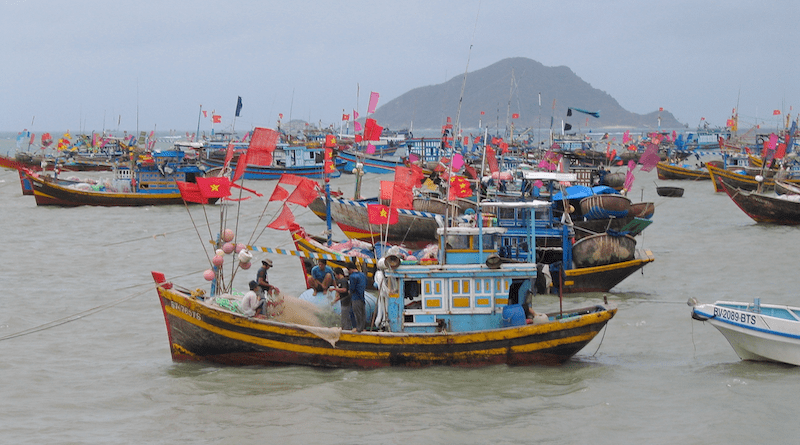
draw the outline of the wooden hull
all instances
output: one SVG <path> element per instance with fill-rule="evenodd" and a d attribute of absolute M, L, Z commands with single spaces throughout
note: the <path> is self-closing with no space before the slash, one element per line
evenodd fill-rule
<path fill-rule="evenodd" d="M 635 217 L 650 219 L 654 215 L 655 207 L 654 203 L 650 202 L 643 202 L 639 203 L 635 203 L 631 204 L 631 215 Z"/>
<path fill-rule="evenodd" d="M 398 223 L 389 225 L 387 242 L 391 244 L 402 244 L 410 248 L 423 248 L 429 244 L 437 242 L 435 235 L 438 225 L 435 220 L 436 214 L 403 209 L 398 209 Z M 368 202 L 344 200 L 345 199 L 331 198 L 331 215 L 332 219 L 349 239 L 357 239 L 374 244 L 382 239 L 380 234 L 381 226 L 370 224 L 367 212 Z M 324 200 L 319 198 L 308 206 L 315 214 L 324 220 L 326 216 Z M 382 229 L 386 231 L 386 225 Z"/>
<path fill-rule="evenodd" d="M 592 195 L 582 199 L 580 202 L 581 213 L 588 219 L 596 219 L 619 218 L 626 217 L 631 210 L 631 203 L 630 199 L 622 195 L 614 194 L 601 194 L 597 195 Z"/>
<path fill-rule="evenodd" d="M 637 252 L 636 258 L 631 260 L 602 266 L 578 268 L 565 271 L 565 281 L 562 287 L 562 293 L 599 292 L 608 292 L 631 275 L 642 268 L 649 263 L 653 262 L 655 259 L 651 251 L 646 250 Z"/>
<path fill-rule="evenodd" d="M 735 204 L 746 214 L 755 221 L 759 223 L 767 223 L 783 225 L 800 225 L 800 201 L 793 201 L 746 191 L 735 187 L 723 178 L 723 186 L 725 191 Z"/>
<path fill-rule="evenodd" d="M 308 166 L 284 167 L 268 167 L 249 164 L 245 169 L 242 178 L 248 180 L 277 180 L 284 174 L 289 174 L 314 179 L 324 178 L 322 165 Z M 212 158 L 204 158 L 200 162 L 208 168 L 221 168 L 224 164 L 224 160 Z M 330 178 L 340 177 L 341 173 L 338 169 L 326 176 Z M 230 166 L 234 171 L 236 168 L 236 160 L 232 160 Z M 345 163 L 339 161 L 336 166 L 339 167 Z"/>
<path fill-rule="evenodd" d="M 137 206 L 160 205 L 182 205 L 184 201 L 179 193 L 119 193 L 92 191 L 81 191 L 54 183 L 37 176 L 26 174 L 27 179 L 31 181 L 35 198 L 37 205 L 44 206 L 48 205 L 70 207 L 87 205 L 92 206 Z M 217 201 L 212 198 L 209 203 Z"/>
<path fill-rule="evenodd" d="M 776 193 L 780 194 L 793 195 L 800 195 L 800 184 L 795 184 L 781 180 L 775 180 L 775 189 Z"/>
<path fill-rule="evenodd" d="M 459 333 L 433 333 L 343 332 L 338 328 L 307 328 L 302 326 L 246 317 L 207 305 L 162 283 L 157 289 L 165 321 L 173 361 L 202 361 L 227 365 L 266 366 L 297 365 L 333 368 L 360 368 L 444 366 L 472 367 L 501 364 L 518 365 L 555 365 L 563 363 L 587 345 L 616 313 L 616 309 L 600 305 L 570 312 L 572 316 L 563 320 L 546 323 Z"/>
<path fill-rule="evenodd" d="M 56 160 L 61 171 L 113 171 L 113 164 L 109 161 L 71 160 L 62 158 L 58 159 L 50 158 L 46 158 L 47 163 L 46 170 L 51 172 L 54 168 Z M 24 153 L 19 153 L 14 159 L 0 154 L 0 167 L 13 168 L 26 168 L 33 171 L 42 171 L 41 162 L 43 158 L 40 156 L 31 156 Z"/>
<path fill-rule="evenodd" d="M 367 277 L 368 284 L 372 284 L 376 267 L 376 263 L 373 258 L 367 259 L 360 257 L 352 256 L 345 259 L 340 257 L 341 253 L 330 250 L 307 236 L 303 229 L 295 230 L 291 233 L 293 241 L 297 250 L 306 254 L 330 254 L 334 257 L 328 260 L 328 265 L 333 268 L 339 267 L 346 268 L 348 261 L 353 261 L 359 266 L 359 270 L 363 271 Z M 313 264 L 309 258 L 305 257 L 300 258 L 305 275 L 309 275 Z"/>
<path fill-rule="evenodd" d="M 725 181 L 726 185 L 743 190 L 750 191 L 754 191 L 758 189 L 760 183 L 756 179 L 755 175 L 743 174 L 732 172 L 713 165 L 706 165 L 707 168 L 714 179 L 714 183 L 715 191 L 720 192 L 725 191 L 721 181 Z M 769 170 L 765 172 L 762 184 L 761 191 L 769 191 L 775 189 L 774 170 Z M 792 184 L 800 185 L 800 180 L 796 179 L 788 179 L 783 181 Z"/>
<path fill-rule="evenodd" d="M 702 169 L 687 168 L 670 164 L 666 162 L 659 162 L 656 166 L 658 178 L 662 180 L 710 180 L 711 176 L 707 169 Z"/>

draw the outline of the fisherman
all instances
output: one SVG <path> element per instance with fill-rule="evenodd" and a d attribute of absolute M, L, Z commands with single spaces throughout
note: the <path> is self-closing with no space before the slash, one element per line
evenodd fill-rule
<path fill-rule="evenodd" d="M 319 292 L 325 292 L 334 282 L 334 274 L 332 269 L 327 264 L 327 260 L 324 258 L 320 258 L 317 265 L 313 267 L 307 281 L 309 285 L 314 291 L 314 296 Z"/>
<path fill-rule="evenodd" d="M 245 316 L 263 318 L 266 311 L 266 300 L 260 297 L 261 289 L 256 281 L 254 280 L 249 283 L 250 290 L 245 294 L 240 305 L 240 310 Z"/>
<path fill-rule="evenodd" d="M 349 283 L 348 279 L 345 275 L 344 270 L 340 267 L 336 267 L 335 272 L 336 282 L 333 288 L 336 292 L 336 297 L 331 304 L 335 304 L 337 301 L 340 302 L 341 312 L 341 328 L 344 330 L 351 330 L 353 327 L 352 319 L 351 298 L 349 290 Z"/>
<path fill-rule="evenodd" d="M 262 267 L 258 270 L 256 280 L 257 283 L 263 292 L 272 293 L 280 293 L 280 291 L 277 287 L 270 284 L 268 280 L 268 270 L 272 267 L 273 263 L 270 259 L 262 260 Z"/>
<path fill-rule="evenodd" d="M 349 286 L 351 297 L 351 306 L 355 321 L 354 331 L 360 332 L 364 330 L 366 326 L 366 318 L 365 301 L 366 277 L 362 272 L 358 270 L 354 262 L 349 262 L 347 266 L 350 273 L 349 278 Z"/>

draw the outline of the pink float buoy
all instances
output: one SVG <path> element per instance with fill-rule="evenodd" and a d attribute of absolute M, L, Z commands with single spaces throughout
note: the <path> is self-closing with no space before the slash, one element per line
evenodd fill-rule
<path fill-rule="evenodd" d="M 225 229 L 222 234 L 222 237 L 223 241 L 228 242 L 232 241 L 234 238 L 234 231 L 231 229 Z"/>
<path fill-rule="evenodd" d="M 250 262 L 242 262 L 244 263 L 240 263 L 240 267 L 245 270 L 249 269 L 251 267 L 252 263 Z"/>
<path fill-rule="evenodd" d="M 227 241 L 224 245 L 223 243 L 222 249 L 225 254 L 231 254 L 234 250 L 234 246 L 232 243 L 228 242 Z"/>
<path fill-rule="evenodd" d="M 212 269 L 207 269 L 204 273 L 203 275 L 206 281 L 211 281 L 215 278 L 215 274 L 213 270 Z"/>
<path fill-rule="evenodd" d="M 246 249 L 246 245 L 242 243 L 238 243 L 235 247 L 235 251 L 237 254 L 241 251 Z"/>
<path fill-rule="evenodd" d="M 219 255 L 216 255 L 212 260 L 212 264 L 218 267 L 222 266 L 224 262 L 224 257 Z"/>

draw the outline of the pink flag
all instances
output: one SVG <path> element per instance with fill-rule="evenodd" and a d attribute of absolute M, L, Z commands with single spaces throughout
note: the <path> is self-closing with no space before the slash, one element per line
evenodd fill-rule
<path fill-rule="evenodd" d="M 354 123 L 354 130 L 355 132 L 359 132 L 362 131 L 362 128 L 360 123 L 356 121 Z"/>
<path fill-rule="evenodd" d="M 653 143 L 649 143 L 645 151 L 638 161 L 642 165 L 641 170 L 645 172 L 649 172 L 657 165 L 660 160 L 660 157 L 658 153 L 658 146 Z"/>
<path fill-rule="evenodd" d="M 623 188 L 626 190 L 630 190 L 632 186 L 634 179 L 633 171 L 636 165 L 636 161 L 632 160 L 628 162 L 628 171 L 625 179 Z"/>
<path fill-rule="evenodd" d="M 631 140 L 630 135 L 630 130 L 626 130 L 624 134 L 623 135 L 623 145 L 628 143 Z"/>
<path fill-rule="evenodd" d="M 369 105 L 367 110 L 368 114 L 374 113 L 375 110 L 378 102 L 379 97 L 379 93 L 375 92 L 371 92 L 370 97 Z"/>
<path fill-rule="evenodd" d="M 463 156 L 459 153 L 457 153 L 453 155 L 452 166 L 453 171 L 459 171 L 463 166 L 465 162 Z"/>
<path fill-rule="evenodd" d="M 376 150 L 376 147 L 370 143 L 368 143 L 367 147 L 366 154 L 374 154 Z"/>

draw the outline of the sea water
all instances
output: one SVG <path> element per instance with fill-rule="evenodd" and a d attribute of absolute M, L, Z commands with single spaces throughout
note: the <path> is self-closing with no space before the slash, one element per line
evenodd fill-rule
<path fill-rule="evenodd" d="M 305 444 L 515 444 L 519 443 L 668 444 L 794 443 L 798 434 L 795 394 L 800 393 L 800 368 L 790 366 L 740 361 L 720 333 L 710 325 L 691 320 L 687 298 L 708 302 L 724 299 L 800 305 L 796 255 L 800 240 L 800 228 L 755 224 L 723 194 L 714 193 L 710 181 L 658 181 L 655 172 L 637 172 L 630 198 L 655 203 L 654 223 L 637 237 L 638 247 L 651 250 L 656 260 L 608 293 L 566 296 L 565 308 L 597 303 L 605 296 L 620 309 L 599 336 L 563 366 L 354 370 L 329 370 L 298 367 L 258 368 L 172 363 L 164 321 L 150 273 L 156 269 L 184 288 L 208 287 L 201 274 L 208 267 L 206 219 L 218 225 L 218 206 L 193 207 L 191 219 L 183 206 L 119 208 L 79 208 L 37 207 L 32 196 L 21 196 L 17 173 L 0 169 L 0 225 L 3 231 L 0 303 L 0 443 L 17 444 L 206 444 L 290 443 Z M 228 209 L 229 225 L 247 239 L 281 211 L 277 202 L 265 207 L 266 199 L 254 197 Z M 269 278 L 284 292 L 299 295 L 304 289 L 299 258 L 268 255 L 275 262 Z M 267 229 L 254 245 L 293 249 L 289 233 Z M 325 224 L 305 208 L 293 207 L 296 219 L 312 234 L 322 233 Z M 683 198 L 657 197 L 655 183 L 686 188 Z M 351 198 L 356 178 L 345 174 L 330 184 Z M 557 296 L 536 296 L 532 304 L 537 312 L 559 307 Z M 375 193 L 386 176 L 366 175 L 363 194 Z M 256 272 L 254 268 L 236 275 L 234 289 L 242 292 Z M 269 196 L 276 181 L 249 181 L 245 185 Z M 14 141 L 2 140 L 1 153 L 11 148 Z"/>

